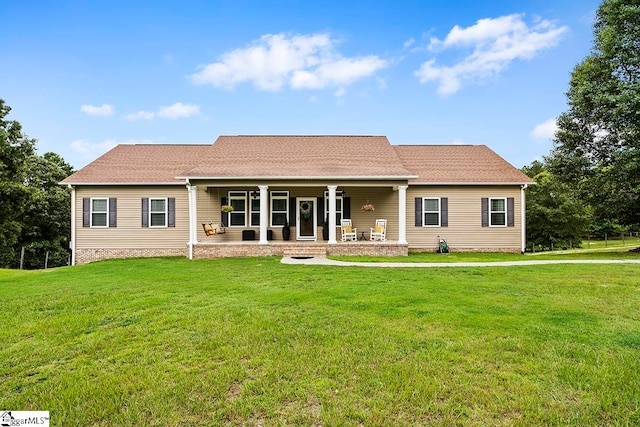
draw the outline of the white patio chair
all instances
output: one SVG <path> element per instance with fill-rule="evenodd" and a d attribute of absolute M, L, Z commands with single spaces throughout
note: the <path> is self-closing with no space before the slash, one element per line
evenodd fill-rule
<path fill-rule="evenodd" d="M 370 241 L 386 241 L 386 231 L 387 219 L 376 219 L 374 227 L 370 229 Z"/>
<path fill-rule="evenodd" d="M 341 219 L 341 240 L 344 241 L 350 240 L 351 241 L 357 241 L 357 228 L 354 228 L 352 225 L 351 219 Z"/>

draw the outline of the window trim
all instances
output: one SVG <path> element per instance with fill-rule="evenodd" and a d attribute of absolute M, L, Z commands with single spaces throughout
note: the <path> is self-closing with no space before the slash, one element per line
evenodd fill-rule
<path fill-rule="evenodd" d="M 442 225 L 442 206 L 441 197 L 422 197 L 422 227 L 427 228 L 440 228 Z M 437 213 L 438 219 L 438 225 L 430 225 L 426 224 L 425 214 L 428 213 Z M 437 200 L 437 211 L 430 210 L 426 210 L 427 200 Z"/>
<path fill-rule="evenodd" d="M 488 197 L 488 223 L 489 227 L 506 228 L 508 225 L 508 208 L 507 197 Z M 492 210 L 492 200 L 502 200 L 504 203 L 504 210 L 500 211 L 496 211 Z M 493 224 L 493 213 L 502 213 L 504 216 L 504 224 Z"/>
<path fill-rule="evenodd" d="M 270 202 L 269 203 L 270 212 L 269 210 L 269 227 L 284 227 L 284 225 L 274 225 L 273 216 L 275 214 L 285 214 L 285 223 L 289 223 L 289 198 L 290 194 L 289 191 L 282 191 L 277 190 L 273 191 L 270 191 L 269 198 Z M 273 202 L 276 200 L 284 200 L 285 202 L 286 210 L 284 211 L 274 209 Z M 280 195 L 274 196 L 274 193 L 281 193 Z"/>
<path fill-rule="evenodd" d="M 244 200 L 245 211 L 233 211 L 228 213 L 227 227 L 239 228 L 237 227 L 247 227 L 248 222 L 247 219 L 247 215 L 250 210 L 247 197 L 247 191 L 233 190 L 227 192 L 227 201 L 230 206 L 232 206 L 232 200 Z M 243 213 L 243 224 L 239 225 L 232 225 L 232 216 L 240 216 L 239 213 Z"/>
<path fill-rule="evenodd" d="M 90 208 L 89 212 L 90 222 L 90 228 L 109 228 L 109 197 L 90 197 Z M 96 212 L 93 205 L 94 200 L 106 200 L 106 209 L 104 212 L 100 211 Z M 101 214 L 105 214 L 105 225 L 94 225 L 93 217 L 94 213 Z"/>
<path fill-rule="evenodd" d="M 150 228 L 168 228 L 168 218 L 169 214 L 168 203 L 168 198 L 164 197 L 149 197 L 149 201 L 148 226 Z M 157 214 L 162 213 L 158 211 L 153 211 L 152 207 L 153 203 L 152 202 L 158 200 L 162 200 L 164 203 L 164 212 L 162 212 L 164 214 L 164 225 L 152 225 L 152 214 Z"/>
<path fill-rule="evenodd" d="M 345 197 L 342 195 L 336 195 L 336 228 L 341 228 L 341 219 L 347 219 L 344 216 L 344 201 Z M 324 210 L 323 221 L 328 218 L 329 212 L 329 194 L 328 190 L 324 190 Z M 338 201 L 340 199 L 340 209 L 337 209 Z"/>

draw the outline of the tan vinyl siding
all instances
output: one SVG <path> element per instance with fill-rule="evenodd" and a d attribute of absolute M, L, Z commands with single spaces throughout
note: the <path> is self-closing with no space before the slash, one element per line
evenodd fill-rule
<path fill-rule="evenodd" d="M 445 238 L 452 250 L 461 249 L 471 250 L 510 249 L 516 250 L 521 248 L 521 194 L 519 186 L 411 186 L 407 192 L 407 238 L 410 248 L 435 248 L 438 244 L 438 236 Z M 448 197 L 448 227 L 415 227 L 415 201 L 415 197 Z M 482 227 L 481 204 L 481 198 L 514 198 L 514 227 Z"/>
<path fill-rule="evenodd" d="M 76 249 L 135 249 L 158 248 L 185 248 L 189 239 L 188 192 L 184 186 L 150 186 L 146 187 L 138 186 L 125 187 L 115 186 L 111 187 L 101 186 L 84 186 L 76 188 Z M 94 197 L 117 198 L 117 228 L 97 228 L 83 227 L 83 201 L 84 197 Z M 175 227 L 161 227 L 143 228 L 141 220 L 142 215 L 141 200 L 146 197 L 155 198 L 175 198 Z"/>

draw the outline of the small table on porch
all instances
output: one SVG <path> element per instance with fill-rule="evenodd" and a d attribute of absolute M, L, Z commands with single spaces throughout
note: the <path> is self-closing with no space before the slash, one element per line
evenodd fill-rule
<path fill-rule="evenodd" d="M 360 238 L 359 236 L 358 240 L 368 240 L 365 235 L 365 231 L 361 231 L 360 234 L 361 232 Z"/>

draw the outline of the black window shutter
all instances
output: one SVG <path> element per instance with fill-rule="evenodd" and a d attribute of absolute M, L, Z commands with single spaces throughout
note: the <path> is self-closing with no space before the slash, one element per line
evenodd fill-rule
<path fill-rule="evenodd" d="M 90 198 L 83 198 L 83 227 L 90 227 Z"/>
<path fill-rule="evenodd" d="M 229 213 L 227 212 L 221 211 L 221 223 L 223 227 L 228 227 L 229 225 L 228 219 L 229 215 Z M 227 205 L 228 201 L 227 197 L 222 197 L 221 200 L 221 206 Z"/>
<path fill-rule="evenodd" d="M 351 201 L 350 197 L 343 197 L 343 218 L 346 219 L 351 219 Z"/>
<path fill-rule="evenodd" d="M 290 197 L 289 204 L 289 225 L 292 226 L 296 226 L 296 219 L 297 215 L 296 210 L 296 201 L 295 197 Z"/>
<path fill-rule="evenodd" d="M 441 214 L 440 223 L 441 227 L 448 227 L 448 198 L 444 197 L 440 199 L 441 205 Z"/>
<path fill-rule="evenodd" d="M 415 226 L 417 227 L 421 227 L 422 225 L 422 198 L 416 196 L 415 201 Z"/>
<path fill-rule="evenodd" d="M 142 227 L 149 227 L 149 198 L 142 198 Z"/>
<path fill-rule="evenodd" d="M 168 227 L 175 227 L 175 198 L 168 198 Z"/>
<path fill-rule="evenodd" d="M 317 197 L 317 223 L 318 227 L 323 225 L 325 220 L 324 215 L 324 210 L 325 212 L 324 205 L 324 197 Z"/>
<path fill-rule="evenodd" d="M 510 197 L 512 198 L 507 198 L 507 226 L 510 227 L 514 227 L 514 198 Z"/>
<path fill-rule="evenodd" d="M 489 225 L 489 203 L 488 198 L 482 198 L 481 201 L 481 207 L 482 223 L 482 227 L 488 227 Z"/>
<path fill-rule="evenodd" d="M 117 198 L 109 198 L 109 227 L 117 227 Z"/>

